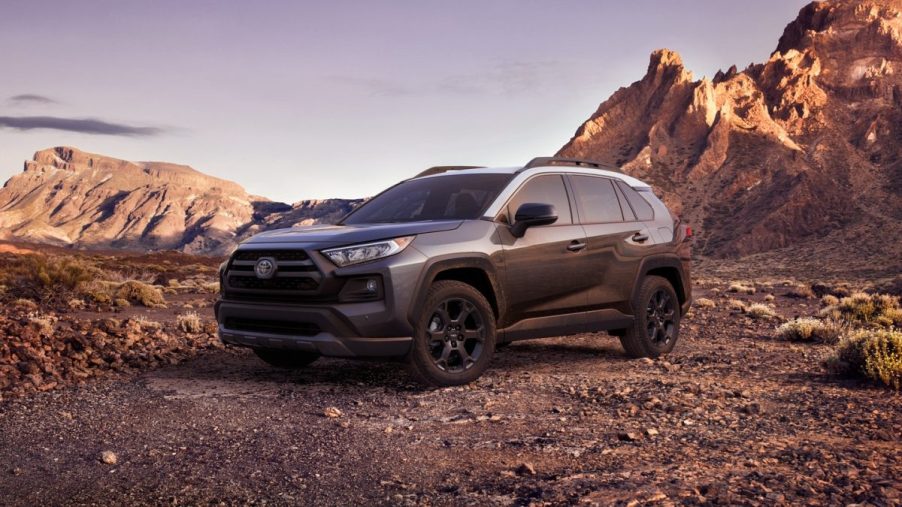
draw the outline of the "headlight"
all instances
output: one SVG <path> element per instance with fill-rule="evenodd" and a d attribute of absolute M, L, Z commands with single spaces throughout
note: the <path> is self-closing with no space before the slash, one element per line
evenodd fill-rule
<path fill-rule="evenodd" d="M 402 251 L 411 243 L 415 236 L 406 236 L 383 241 L 376 242 L 323 250 L 322 253 L 328 257 L 333 263 L 340 267 L 366 262 L 387 257 L 398 253 Z"/>

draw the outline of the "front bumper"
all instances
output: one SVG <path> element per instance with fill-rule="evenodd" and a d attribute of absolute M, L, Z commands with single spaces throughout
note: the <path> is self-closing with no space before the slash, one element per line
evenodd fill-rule
<path fill-rule="evenodd" d="M 377 310 L 384 307 L 381 302 L 323 306 L 307 306 L 245 303 L 220 300 L 214 307 L 218 324 L 220 338 L 224 343 L 255 348 L 287 349 L 319 353 L 326 356 L 345 357 L 403 357 L 410 349 L 413 340 L 404 324 L 396 326 L 398 333 L 385 333 L 395 327 L 384 321 L 372 323 L 382 332 L 374 333 L 365 326 L 371 315 L 385 314 Z M 364 323 L 361 330 L 360 322 Z"/>

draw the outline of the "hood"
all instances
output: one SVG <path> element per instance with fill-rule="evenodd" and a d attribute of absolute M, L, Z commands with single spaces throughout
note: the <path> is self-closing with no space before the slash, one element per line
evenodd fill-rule
<path fill-rule="evenodd" d="M 243 242 L 242 245 L 285 243 L 323 243 L 322 247 L 347 245 L 411 235 L 452 230 L 461 226 L 462 220 L 451 220 L 449 221 L 437 221 L 402 223 L 369 224 L 349 225 L 317 225 L 274 230 L 261 233 L 254 236 Z"/>

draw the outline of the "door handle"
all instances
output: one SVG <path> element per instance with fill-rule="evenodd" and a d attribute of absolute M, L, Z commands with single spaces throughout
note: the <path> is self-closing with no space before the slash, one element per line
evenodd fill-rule
<path fill-rule="evenodd" d="M 574 240 L 567 246 L 567 250 L 573 252 L 577 252 L 585 248 L 588 245 L 584 242 L 580 242 L 579 240 Z"/>
<path fill-rule="evenodd" d="M 647 241 L 650 237 L 648 235 L 641 232 L 637 232 L 632 236 L 632 240 L 639 243 Z"/>

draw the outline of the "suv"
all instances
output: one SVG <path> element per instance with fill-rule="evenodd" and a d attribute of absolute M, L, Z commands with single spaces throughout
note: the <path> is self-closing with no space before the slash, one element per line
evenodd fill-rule
<path fill-rule="evenodd" d="M 448 386 L 472 382 L 486 369 L 497 347 L 516 340 L 602 331 L 618 336 L 628 356 L 656 357 L 672 350 L 678 337 L 680 320 L 690 306 L 689 245 L 690 228 L 681 225 L 645 183 L 600 163 L 543 156 L 514 168 L 434 167 L 379 194 L 334 224 L 265 231 L 244 241 L 220 268 L 221 295 L 214 308 L 223 342 L 252 348 L 261 359 L 277 367 L 295 368 L 310 364 L 320 356 L 404 358 L 414 375 L 429 386 Z"/>

